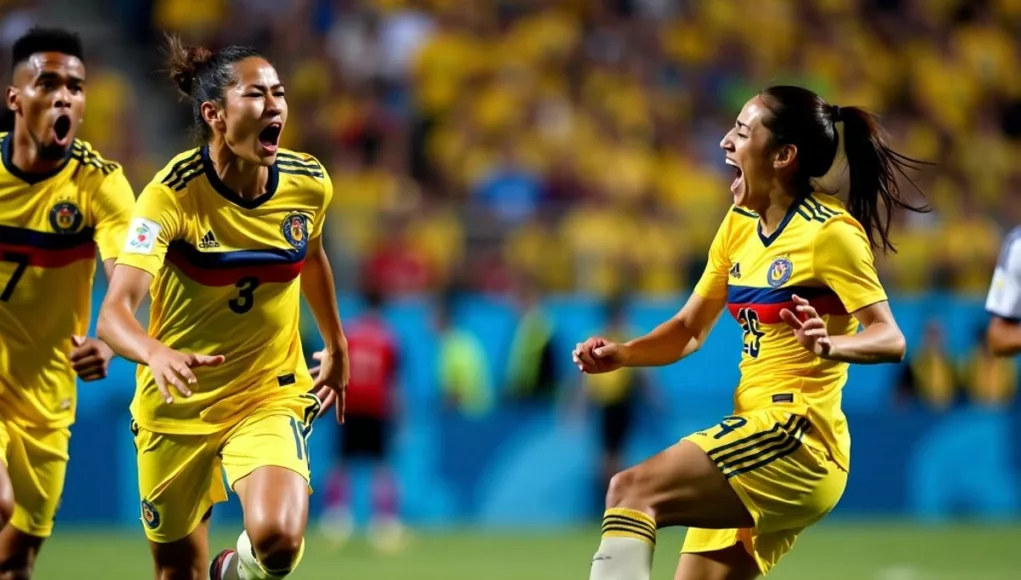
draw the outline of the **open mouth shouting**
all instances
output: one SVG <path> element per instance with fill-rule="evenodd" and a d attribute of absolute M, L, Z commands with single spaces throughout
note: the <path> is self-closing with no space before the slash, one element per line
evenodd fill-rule
<path fill-rule="evenodd" d="M 276 154 L 279 148 L 279 141 L 282 131 L 283 124 L 279 121 L 273 121 L 264 128 L 259 134 L 259 142 L 265 154 L 270 155 Z"/>
<path fill-rule="evenodd" d="M 731 192 L 735 194 L 739 193 L 743 184 L 743 171 L 736 162 L 728 157 L 725 161 L 727 165 L 731 167 L 735 176 L 730 188 Z"/>
<path fill-rule="evenodd" d="M 72 119 L 67 115 L 60 115 L 54 123 L 52 130 L 54 143 L 65 148 L 70 144 L 71 139 Z"/>

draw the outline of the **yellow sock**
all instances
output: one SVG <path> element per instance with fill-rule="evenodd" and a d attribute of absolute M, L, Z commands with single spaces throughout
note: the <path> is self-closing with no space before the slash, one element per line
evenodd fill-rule
<path fill-rule="evenodd" d="M 605 511 L 602 524 L 602 537 L 621 537 L 641 540 L 655 547 L 657 528 L 655 520 L 644 512 L 627 508 L 610 508 Z"/>

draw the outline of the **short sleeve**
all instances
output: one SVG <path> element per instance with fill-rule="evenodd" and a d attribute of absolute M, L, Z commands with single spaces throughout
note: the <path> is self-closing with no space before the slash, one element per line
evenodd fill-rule
<path fill-rule="evenodd" d="M 1021 229 L 1016 229 L 1008 236 L 1003 245 L 993 276 L 986 301 L 986 310 L 990 313 L 1001 318 L 1013 320 L 1021 319 L 1021 250 L 1018 246 L 1021 241 Z"/>
<path fill-rule="evenodd" d="M 694 289 L 694 293 L 706 299 L 715 299 L 727 297 L 730 260 L 727 253 L 729 227 L 733 212 L 729 212 L 719 228 L 709 248 L 708 260 L 704 271 Z"/>
<path fill-rule="evenodd" d="M 815 240 L 813 263 L 815 277 L 836 293 L 847 312 L 851 313 L 873 304 L 887 300 L 887 296 L 879 280 L 873 253 L 865 231 L 860 224 L 847 216 L 837 216 L 826 222 L 821 228 Z"/>
<path fill-rule="evenodd" d="M 323 232 L 325 221 L 334 193 L 332 181 L 325 167 L 322 169 L 323 199 L 323 204 L 321 209 L 314 217 L 313 223 L 312 238 L 319 237 Z"/>
<path fill-rule="evenodd" d="M 179 237 L 183 224 L 180 208 L 173 193 L 163 185 L 154 183 L 147 186 L 138 199 L 117 263 L 136 267 L 155 276 L 161 269 L 170 242 Z"/>
<path fill-rule="evenodd" d="M 100 255 L 103 261 L 117 258 L 120 254 L 135 204 L 135 198 L 132 188 L 121 169 L 118 168 L 104 178 L 94 196 L 93 209 L 95 224 L 95 240 L 98 246 Z"/>

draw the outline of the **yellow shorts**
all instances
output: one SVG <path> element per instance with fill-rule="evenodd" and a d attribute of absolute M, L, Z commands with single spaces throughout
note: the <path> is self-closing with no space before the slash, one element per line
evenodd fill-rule
<path fill-rule="evenodd" d="M 142 520 L 146 535 L 152 542 L 167 543 L 184 538 L 197 528 L 214 504 L 227 499 L 224 477 L 232 490 L 236 482 L 261 467 L 276 466 L 287 468 L 299 474 L 308 481 L 310 473 L 307 443 L 320 402 L 314 395 L 308 394 L 270 404 L 256 411 L 229 429 L 209 435 L 180 435 L 156 433 L 132 424 L 137 455 Z"/>
<path fill-rule="evenodd" d="M 43 538 L 51 536 L 55 516 L 60 504 L 67 466 L 70 432 L 68 428 L 47 429 L 26 428 L 7 421 L 0 420 L 0 457 L 8 471 L 12 484 L 15 500 L 15 509 L 11 522 L 14 528 L 26 534 Z"/>
<path fill-rule="evenodd" d="M 846 486 L 847 473 L 831 459 L 823 444 L 812 437 L 810 423 L 806 418 L 776 409 L 764 409 L 727 417 L 719 424 L 684 438 L 702 448 L 720 468 L 755 521 L 754 528 L 717 530 L 690 528 L 681 552 L 708 552 L 724 549 L 740 542 L 755 560 L 764 575 L 791 549 L 799 532 L 826 516 L 836 505 Z"/>

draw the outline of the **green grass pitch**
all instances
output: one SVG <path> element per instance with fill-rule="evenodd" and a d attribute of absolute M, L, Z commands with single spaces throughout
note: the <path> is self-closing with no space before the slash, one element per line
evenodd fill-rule
<path fill-rule="evenodd" d="M 1021 577 L 1021 526 L 927 526 L 894 524 L 842 524 L 823 524 L 807 533 L 768 578 L 779 580 L 1007 580 Z M 587 578 L 589 560 L 599 538 L 597 529 L 548 533 L 501 533 L 416 531 L 403 551 L 394 555 L 380 555 L 358 538 L 339 549 L 311 533 L 302 565 L 290 578 L 297 580 L 406 580 L 558 580 Z M 148 551 L 141 533 L 108 530 L 59 528 L 42 553 L 35 577 L 41 580 L 79 578 L 113 580 L 144 580 L 152 577 Z M 671 580 L 683 532 L 671 530 L 660 534 L 654 580 Z M 214 552 L 233 543 L 236 533 L 221 529 L 212 537 L 211 548 Z"/>

